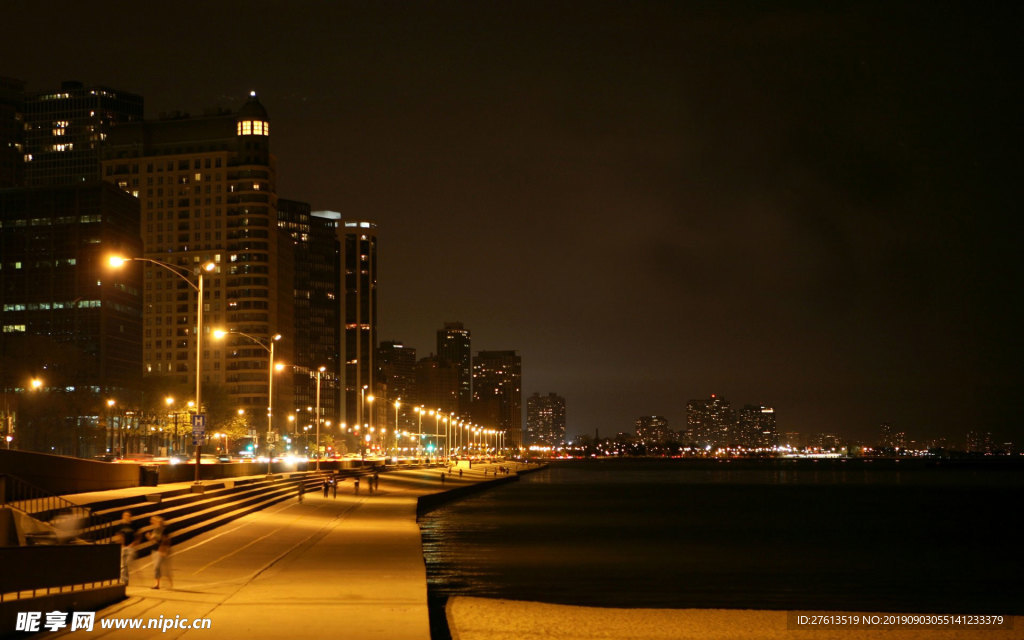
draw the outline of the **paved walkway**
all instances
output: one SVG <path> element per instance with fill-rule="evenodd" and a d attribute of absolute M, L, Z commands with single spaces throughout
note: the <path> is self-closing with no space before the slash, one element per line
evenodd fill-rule
<path fill-rule="evenodd" d="M 152 557 L 136 560 L 127 589 L 128 599 L 97 613 L 97 624 L 90 636 L 108 638 L 243 638 L 247 640 L 315 637 L 338 634 L 353 640 L 429 640 L 426 576 L 416 512 L 417 496 L 494 478 L 493 471 L 485 478 L 479 468 L 441 484 L 440 469 L 395 471 L 381 474 L 379 491 L 369 494 L 365 477 L 356 496 L 351 478 L 341 482 L 336 499 L 307 491 L 301 505 L 294 498 L 177 545 L 171 557 L 173 588 L 154 589 Z M 100 630 L 100 618 L 128 618 L 157 619 L 211 619 L 211 628 L 206 630 Z"/>

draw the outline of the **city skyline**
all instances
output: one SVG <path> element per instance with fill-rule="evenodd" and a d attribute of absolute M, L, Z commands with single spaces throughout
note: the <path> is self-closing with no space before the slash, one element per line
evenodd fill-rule
<path fill-rule="evenodd" d="M 715 393 L 778 408 L 780 431 L 835 432 L 869 440 L 883 422 L 909 433 L 960 438 L 967 431 L 993 431 L 998 439 L 1020 439 L 1021 427 L 1008 405 L 1021 388 L 1019 314 L 1012 306 L 1022 271 L 1012 258 L 1019 234 L 1008 225 L 1015 171 L 1011 139 L 1015 9 L 950 4 L 923 16 L 909 4 L 805 10 L 596 3 L 498 9 L 457 3 L 433 7 L 335 7 L 280 13 L 272 7 L 249 16 L 215 8 L 155 18 L 145 9 L 100 14 L 86 7 L 63 6 L 45 48 L 17 29 L 0 46 L 8 63 L 0 75 L 24 79 L 30 91 L 52 90 L 70 78 L 143 95 L 147 115 L 233 105 L 255 89 L 273 117 L 280 196 L 380 224 L 382 239 L 379 339 L 403 341 L 425 353 L 444 319 L 458 318 L 474 331 L 474 350 L 517 349 L 523 355 L 523 394 L 554 389 L 572 404 L 567 434 L 624 431 L 638 415 L 666 415 L 671 425 L 685 422 L 685 399 Z M 220 35 L 228 24 L 265 45 L 238 51 Z M 145 44 L 188 33 L 171 68 L 160 49 Z M 26 5 L 7 10 L 13 24 L 38 22 L 43 11 Z M 302 33 L 308 46 L 293 48 L 279 34 Z"/>

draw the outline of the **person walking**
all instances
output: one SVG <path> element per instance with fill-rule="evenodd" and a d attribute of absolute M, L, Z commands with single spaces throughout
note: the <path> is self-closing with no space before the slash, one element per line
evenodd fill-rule
<path fill-rule="evenodd" d="M 375 489 L 375 490 L 379 491 L 379 473 L 375 472 L 373 476 L 373 481 Z"/>
<path fill-rule="evenodd" d="M 123 542 L 123 546 L 128 546 L 134 539 L 135 535 L 135 531 L 132 525 L 132 518 L 131 511 L 126 510 L 122 512 L 122 516 L 117 525 L 117 532 L 122 535 Z"/>
<path fill-rule="evenodd" d="M 298 484 L 297 494 L 298 498 L 298 503 L 301 504 L 303 503 L 304 494 L 305 490 L 304 481 L 300 480 Z"/>
<path fill-rule="evenodd" d="M 322 488 L 323 496 L 325 499 L 328 497 L 329 487 L 329 480 L 325 477 L 322 482 Z"/>
<path fill-rule="evenodd" d="M 153 552 L 154 560 L 154 572 L 156 583 L 153 588 L 160 589 L 162 579 L 168 583 L 168 588 L 173 589 L 173 581 L 170 558 L 171 552 L 171 540 L 170 535 L 165 532 L 160 538 L 157 549 Z"/>
<path fill-rule="evenodd" d="M 337 491 L 338 479 L 336 478 L 332 478 L 331 480 L 332 498 L 336 500 L 337 495 Z"/>

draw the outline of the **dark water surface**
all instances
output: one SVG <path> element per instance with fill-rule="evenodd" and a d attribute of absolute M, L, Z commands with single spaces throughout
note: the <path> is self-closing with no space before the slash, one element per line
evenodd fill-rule
<path fill-rule="evenodd" d="M 812 609 L 952 613 L 1024 614 L 1024 541 L 1013 516 L 1024 508 L 1024 473 L 1019 465 L 926 466 L 922 463 L 846 461 L 758 461 L 726 463 L 660 460 L 604 460 L 563 463 L 434 511 L 421 520 L 431 599 L 436 604 L 454 594 L 609 607 Z"/>

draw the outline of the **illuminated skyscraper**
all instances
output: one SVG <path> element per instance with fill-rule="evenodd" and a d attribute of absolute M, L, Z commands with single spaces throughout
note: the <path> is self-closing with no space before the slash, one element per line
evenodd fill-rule
<path fill-rule="evenodd" d="M 533 445 L 560 446 L 565 442 L 566 420 L 566 403 L 565 398 L 554 393 L 548 393 L 546 397 L 534 392 L 527 400 L 527 413 L 525 442 L 526 446 Z"/>
<path fill-rule="evenodd" d="M 440 409 L 446 414 L 457 413 L 459 384 L 458 369 L 456 365 L 444 362 L 432 354 L 428 357 L 422 358 L 416 363 L 415 374 L 415 403 L 429 409 Z"/>
<path fill-rule="evenodd" d="M 458 401 L 457 412 L 462 415 L 468 415 L 470 410 L 472 398 L 472 376 L 471 335 L 469 330 L 465 329 L 461 322 L 446 322 L 443 328 L 437 331 L 437 353 L 439 362 L 456 366 L 458 374 Z"/>
<path fill-rule="evenodd" d="M 473 363 L 473 393 L 472 416 L 473 421 L 488 428 L 495 428 L 505 433 L 505 446 L 509 448 L 518 448 L 522 446 L 521 357 L 514 351 L 482 351 L 477 353 Z"/>
<path fill-rule="evenodd" d="M 376 409 L 379 415 L 387 415 L 383 402 L 367 404 L 365 398 L 371 395 L 379 397 L 376 387 L 377 303 L 377 224 L 366 221 L 341 221 L 337 227 L 341 248 L 341 279 L 344 292 L 343 309 L 343 378 L 345 421 L 348 425 L 370 423 L 370 410 Z"/>
<path fill-rule="evenodd" d="M 251 341 L 235 335 L 218 342 L 212 339 L 213 328 L 245 333 L 267 344 L 273 334 L 294 335 L 294 249 L 291 237 L 278 228 L 275 160 L 270 152 L 270 124 L 266 110 L 253 92 L 238 111 L 215 110 L 200 117 L 181 116 L 120 124 L 109 131 L 102 177 L 140 199 L 145 257 L 173 265 L 194 282 L 198 265 L 211 261 L 217 268 L 205 278 L 203 361 L 202 381 L 225 387 L 232 407 L 242 407 L 254 415 L 264 415 L 268 404 L 268 351 Z M 180 278 L 153 263 L 126 266 L 144 271 L 143 358 L 145 374 L 167 376 L 186 384 L 194 368 L 197 307 L 195 292 Z M 288 339 L 276 343 L 275 359 L 294 364 L 294 340 Z M 292 407 L 291 385 L 275 386 L 275 406 Z"/>
<path fill-rule="evenodd" d="M 713 445 L 729 445 L 733 438 L 732 432 L 735 422 L 729 402 L 713 393 L 710 398 L 690 400 L 687 405 L 687 426 L 695 442 L 700 446 Z"/>
<path fill-rule="evenodd" d="M 0 338 L 0 375 L 5 389 L 23 385 L 28 368 L 37 371 L 47 365 L 46 358 L 61 355 L 67 362 L 77 358 L 76 371 L 62 371 L 62 380 L 52 379 L 49 383 L 66 388 L 118 394 L 126 401 L 132 396 L 122 390 L 137 391 L 142 356 L 141 343 L 142 289 L 141 274 L 137 271 L 109 277 L 105 269 L 105 252 L 112 249 L 128 252 L 142 251 L 138 230 L 139 202 L 108 184 L 94 182 L 84 185 L 0 190 L 0 304 L 2 323 Z"/>
<path fill-rule="evenodd" d="M 767 448 L 773 447 L 778 444 L 778 437 L 776 429 L 776 416 L 773 408 L 760 405 L 745 405 L 738 413 L 737 427 L 733 443 L 746 447 Z"/>
<path fill-rule="evenodd" d="M 100 180 L 104 150 L 114 129 L 125 123 L 141 122 L 143 115 L 143 100 L 141 96 L 104 86 L 87 87 L 80 82 L 66 80 L 58 91 L 40 92 L 26 97 L 25 104 L 25 185 L 30 186 L 42 186 L 78 184 Z M 140 178 L 139 174 L 126 176 L 130 186 Z"/>
<path fill-rule="evenodd" d="M 662 416 L 640 416 L 635 423 L 635 427 L 637 438 L 641 444 L 646 446 L 655 445 L 659 445 L 673 439 L 674 435 L 669 429 L 669 424 L 667 419 Z"/>
<path fill-rule="evenodd" d="M 417 402 L 417 372 L 416 349 L 405 345 L 399 341 L 384 341 L 379 344 L 377 362 L 379 377 L 379 389 L 383 392 L 389 414 L 393 420 L 394 402 L 400 401 L 398 409 L 399 428 L 407 430 L 416 428 L 416 414 L 412 411 Z M 388 425 L 394 425 L 393 421 L 389 420 Z"/>
<path fill-rule="evenodd" d="M 295 407 L 301 410 L 316 404 L 316 378 L 309 375 L 321 366 L 326 366 L 326 375 L 321 376 L 320 404 L 323 417 L 335 420 L 340 413 L 340 301 L 342 297 L 339 293 L 340 246 L 337 236 L 337 220 L 312 211 L 307 203 L 278 198 L 277 223 L 279 228 L 291 237 L 294 245 L 294 357 L 293 378 Z"/>

